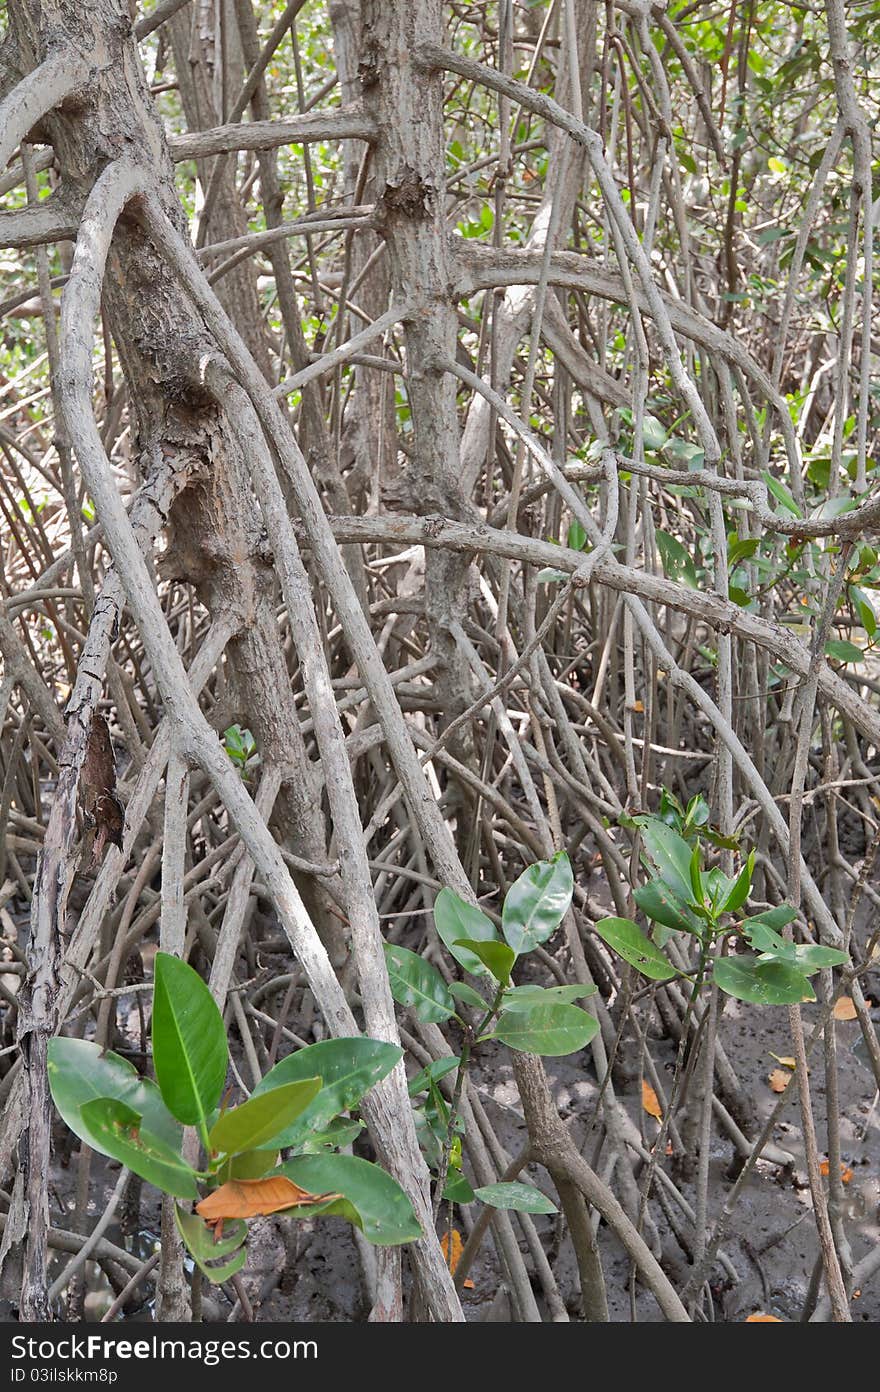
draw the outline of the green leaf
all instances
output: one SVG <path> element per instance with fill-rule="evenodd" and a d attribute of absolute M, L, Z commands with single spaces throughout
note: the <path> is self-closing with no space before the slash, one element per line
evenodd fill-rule
<path fill-rule="evenodd" d="M 782 905 L 742 921 L 740 927 L 752 947 L 758 952 L 771 952 L 778 956 L 794 957 L 794 944 L 785 940 L 778 931 L 796 918 L 798 913 L 787 905 Z"/>
<path fill-rule="evenodd" d="M 861 624 L 869 638 L 873 639 L 876 635 L 878 626 L 876 613 L 868 596 L 860 589 L 853 585 L 849 585 L 849 594 L 857 610 Z"/>
<path fill-rule="evenodd" d="M 225 1182 L 229 1179 L 240 1179 L 245 1180 L 262 1178 L 274 1168 L 278 1159 L 278 1150 L 249 1150 L 228 1158 L 220 1168 L 218 1175 L 222 1177 L 220 1182 Z"/>
<path fill-rule="evenodd" d="M 451 955 L 466 971 L 478 976 L 486 976 L 486 969 L 480 960 L 472 951 L 454 947 L 456 942 L 463 939 L 471 941 L 498 941 L 499 935 L 493 922 L 475 906 L 462 899 L 449 888 L 444 888 L 438 895 L 434 905 L 434 921 L 439 936 Z"/>
<path fill-rule="evenodd" d="M 213 1229 L 196 1214 L 187 1213 L 178 1203 L 174 1207 L 177 1228 L 183 1242 L 202 1274 L 212 1283 L 221 1284 L 239 1271 L 246 1261 L 247 1253 L 244 1245 L 247 1235 L 247 1224 L 240 1220 L 226 1220 L 223 1225 L 223 1238 L 217 1240 Z M 225 1262 L 221 1259 L 235 1253 L 231 1260 Z"/>
<path fill-rule="evenodd" d="M 702 794 L 697 793 L 688 801 L 683 830 L 687 831 L 692 828 L 703 828 L 709 823 L 710 811 L 709 806 Z"/>
<path fill-rule="evenodd" d="M 668 438 L 667 432 L 659 420 L 651 414 L 646 414 L 643 419 L 643 443 L 646 451 L 652 452 L 662 449 Z"/>
<path fill-rule="evenodd" d="M 846 663 L 859 663 L 863 661 L 865 656 L 864 651 L 848 640 L 829 640 L 825 645 L 825 655 Z"/>
<path fill-rule="evenodd" d="M 417 954 L 397 945 L 385 943 L 384 948 L 392 995 L 397 1002 L 412 1009 L 417 1018 L 426 1023 L 446 1021 L 454 1012 L 454 1001 L 437 969 Z"/>
<path fill-rule="evenodd" d="M 578 551 L 583 550 L 587 542 L 587 534 L 581 523 L 575 520 L 569 526 L 567 534 L 567 543 L 568 548 Z"/>
<path fill-rule="evenodd" d="M 720 911 L 732 913 L 739 909 L 746 900 L 750 891 L 756 853 L 752 851 L 723 904 Z"/>
<path fill-rule="evenodd" d="M 783 904 L 773 908 L 765 910 L 742 921 L 741 928 L 748 933 L 761 927 L 767 927 L 777 933 L 798 917 L 797 911 L 787 904 Z"/>
<path fill-rule="evenodd" d="M 678 974 L 663 953 L 652 943 L 635 923 L 628 919 L 610 917 L 596 923 L 596 930 L 607 944 L 627 962 L 636 967 L 641 974 L 653 980 L 669 980 Z"/>
<path fill-rule="evenodd" d="M 511 885 L 504 902 L 502 912 L 502 930 L 505 938 L 517 955 L 522 955 L 548 939 L 556 929 L 567 911 L 571 902 L 574 883 L 570 861 L 566 852 L 560 851 L 552 859 L 539 861 L 531 866 Z"/>
<path fill-rule="evenodd" d="M 656 877 L 634 890 L 634 898 L 637 905 L 649 919 L 666 927 L 693 933 L 700 933 L 701 926 L 695 916 L 689 912 L 685 905 L 673 892 L 665 880 Z"/>
<path fill-rule="evenodd" d="M 670 534 L 660 529 L 655 529 L 655 536 L 665 576 L 669 579 L 693 589 L 698 589 L 698 583 L 695 566 L 691 555 L 679 541 Z"/>
<path fill-rule="evenodd" d="M 664 822 L 654 816 L 640 816 L 633 819 L 640 829 L 645 849 L 660 875 L 674 894 L 686 904 L 690 904 L 692 891 L 690 875 L 691 848 L 686 841 Z"/>
<path fill-rule="evenodd" d="M 728 587 L 728 597 L 741 608 L 748 608 L 752 602 L 752 598 L 747 591 L 741 587 L 732 585 Z"/>
<path fill-rule="evenodd" d="M 567 574 L 551 567 L 547 567 L 540 569 L 537 575 L 537 583 L 542 584 L 565 582 L 569 578 Z"/>
<path fill-rule="evenodd" d="M 414 1097 L 428 1090 L 431 1082 L 435 1082 L 457 1069 L 461 1060 L 457 1057 L 437 1059 L 415 1075 L 408 1085 L 409 1096 Z"/>
<path fill-rule="evenodd" d="M 449 987 L 450 992 L 457 1001 L 477 1009 L 485 1011 L 488 1007 L 488 1002 L 475 990 L 464 982 L 450 982 Z"/>
<path fill-rule="evenodd" d="M 693 898 L 693 903 L 701 907 L 705 906 L 705 891 L 701 869 L 701 856 L 699 840 L 693 848 L 689 864 L 689 871 L 691 887 Z"/>
<path fill-rule="evenodd" d="M 568 1004 L 538 1005 L 527 1011 L 503 1012 L 497 1020 L 494 1033 L 487 1037 L 495 1037 L 517 1050 L 545 1056 L 559 1056 L 574 1053 L 586 1046 L 598 1031 L 598 1020 L 578 1007 Z"/>
<path fill-rule="evenodd" d="M 788 962 L 777 960 L 761 962 L 758 958 L 739 956 L 716 959 L 713 969 L 713 979 L 725 993 L 746 1002 L 764 1005 L 787 1004 L 816 999 L 804 974 Z"/>
<path fill-rule="evenodd" d="M 527 1011 L 538 1005 L 570 1004 L 579 999 L 588 997 L 596 993 L 596 986 L 584 986 L 579 984 L 544 988 L 537 985 L 528 984 L 508 989 L 504 994 L 502 1003 L 505 1012 Z"/>
<path fill-rule="evenodd" d="M 319 1153 L 328 1149 L 342 1149 L 351 1144 L 365 1129 L 362 1121 L 337 1118 L 330 1122 L 324 1130 L 309 1134 L 306 1138 L 297 1138 L 296 1147 L 298 1153 L 310 1154 Z"/>
<path fill-rule="evenodd" d="M 537 1214 L 553 1214 L 558 1211 L 554 1203 L 536 1187 L 518 1182 L 500 1182 L 479 1188 L 474 1191 L 476 1197 L 486 1204 L 494 1208 Z"/>
<path fill-rule="evenodd" d="M 83 1103 L 80 1114 L 85 1124 L 98 1141 L 96 1149 L 120 1162 L 136 1174 L 166 1193 L 177 1197 L 195 1199 L 198 1195 L 195 1172 L 170 1146 L 143 1127 L 141 1115 L 125 1103 L 113 1098 L 100 1098 Z"/>
<path fill-rule="evenodd" d="M 336 1116 L 355 1107 L 367 1091 L 389 1074 L 404 1053 L 397 1045 L 362 1037 L 343 1037 L 321 1041 L 299 1050 L 281 1061 L 260 1080 L 252 1095 L 252 1099 L 288 1084 L 319 1076 L 324 1086 L 297 1120 L 278 1137 L 278 1147 L 297 1145 L 306 1137 L 325 1131 Z"/>
<path fill-rule="evenodd" d="M 463 947 L 474 952 L 498 983 L 506 986 L 510 979 L 510 972 L 516 960 L 516 953 L 504 942 L 477 942 L 473 940 L 457 940 L 454 946 Z"/>
<path fill-rule="evenodd" d="M 220 1100 L 227 1072 L 228 1050 L 222 1017 L 207 986 L 193 969 L 181 960 L 162 951 L 155 957 L 152 1026 L 153 1056 L 157 1080 L 165 1103 L 174 1116 L 186 1125 L 204 1127 Z"/>
<path fill-rule="evenodd" d="M 48 1075 L 50 1089 L 55 1106 L 68 1127 L 91 1147 L 105 1154 L 96 1135 L 91 1133 L 81 1114 L 83 1104 L 101 1098 L 111 1098 L 122 1102 L 142 1117 L 145 1128 L 173 1151 L 179 1151 L 182 1144 L 182 1128 L 168 1110 L 155 1082 L 140 1077 L 130 1063 L 112 1052 L 104 1054 L 97 1044 L 73 1038 L 55 1037 L 48 1041 Z"/>
<path fill-rule="evenodd" d="M 788 488 L 765 469 L 762 473 L 763 479 L 770 493 L 785 510 L 797 518 L 801 517 L 800 510 Z"/>
<path fill-rule="evenodd" d="M 443 1193 L 443 1199 L 460 1204 L 467 1204 L 473 1202 L 475 1197 L 474 1191 L 467 1179 L 460 1171 L 449 1171 Z"/>
<path fill-rule="evenodd" d="M 848 961 L 848 955 L 842 951 L 816 944 L 798 944 L 793 947 L 793 960 L 798 969 L 808 976 L 813 974 L 820 969 L 843 965 Z M 775 954 L 762 954 L 760 961 L 769 957 L 775 959 Z"/>
<path fill-rule="evenodd" d="M 320 1076 L 288 1083 L 253 1096 L 239 1106 L 223 1112 L 208 1134 L 213 1151 L 235 1154 L 245 1150 L 263 1147 L 280 1136 L 314 1099 L 321 1090 L 322 1082 Z"/>
<path fill-rule="evenodd" d="M 703 878 L 704 888 L 713 913 L 717 917 L 721 912 L 721 904 L 728 898 L 735 888 L 736 880 L 725 875 L 718 866 L 708 869 Z"/>
<path fill-rule="evenodd" d="M 416 1240 L 423 1235 L 410 1200 L 396 1181 L 378 1166 L 355 1156 L 329 1154 L 298 1157 L 282 1166 L 279 1171 L 310 1192 L 339 1192 L 344 1197 L 324 1204 L 303 1206 L 288 1211 L 285 1216 L 301 1219 L 322 1214 L 326 1216 L 341 1216 L 359 1227 L 368 1241 L 375 1245 L 395 1245 Z"/>
<path fill-rule="evenodd" d="M 729 546 L 728 555 L 728 565 L 731 570 L 739 563 L 754 556 L 760 543 L 760 538 L 734 539 Z"/>

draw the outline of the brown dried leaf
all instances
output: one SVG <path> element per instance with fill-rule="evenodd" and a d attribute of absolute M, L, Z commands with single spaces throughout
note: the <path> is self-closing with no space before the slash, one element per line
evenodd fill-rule
<path fill-rule="evenodd" d="M 784 1322 L 777 1317 L 761 1312 L 756 1312 L 747 1317 L 746 1322 Z"/>
<path fill-rule="evenodd" d="M 849 1021 L 857 1018 L 857 1012 L 854 1004 L 851 998 L 847 996 L 841 996 L 835 1003 L 832 1011 L 833 1019 L 840 1021 Z"/>
<path fill-rule="evenodd" d="M 229 1219 L 245 1219 L 261 1215 L 265 1215 L 299 1206 L 315 1204 L 340 1198 L 338 1193 L 313 1194 L 301 1188 L 284 1175 L 253 1180 L 230 1180 L 196 1204 L 196 1210 L 207 1223 L 217 1223 Z"/>
<path fill-rule="evenodd" d="M 662 1120 L 662 1110 L 656 1092 L 644 1079 L 642 1082 L 642 1107 L 645 1112 L 659 1120 Z"/>
<path fill-rule="evenodd" d="M 785 1091 L 791 1079 L 791 1074 L 780 1069 L 774 1069 L 768 1076 L 768 1080 L 771 1090 L 775 1093 L 781 1093 Z"/>

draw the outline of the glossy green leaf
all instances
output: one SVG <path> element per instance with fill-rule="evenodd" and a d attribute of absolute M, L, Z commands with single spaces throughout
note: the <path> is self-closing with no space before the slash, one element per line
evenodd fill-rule
<path fill-rule="evenodd" d="M 157 1080 L 165 1103 L 179 1122 L 204 1128 L 221 1097 L 228 1067 L 228 1049 L 222 1017 L 206 984 L 188 964 L 164 952 L 158 952 L 155 957 L 152 1026 L 153 1058 Z"/>
<path fill-rule="evenodd" d="M 752 538 L 748 539 L 735 539 L 730 542 L 728 550 L 728 565 L 731 570 L 744 560 L 754 556 L 760 543 L 760 538 Z M 731 534 L 734 538 L 736 534 Z"/>
<path fill-rule="evenodd" d="M 362 1121 L 337 1118 L 328 1123 L 326 1128 L 318 1132 L 310 1133 L 304 1137 L 297 1138 L 295 1148 L 298 1153 L 311 1154 L 318 1153 L 330 1149 L 343 1149 L 351 1144 L 365 1129 Z"/>
<path fill-rule="evenodd" d="M 655 536 L 665 577 L 693 589 L 698 589 L 697 573 L 691 555 L 676 538 L 660 529 L 655 529 Z"/>
<path fill-rule="evenodd" d="M 454 1012 L 454 1001 L 438 970 L 417 954 L 401 946 L 385 943 L 384 948 L 392 995 L 397 1002 L 412 1009 L 417 1018 L 426 1023 L 446 1021 Z"/>
<path fill-rule="evenodd" d="M 569 1004 L 538 1005 L 527 1011 L 505 1011 L 499 1016 L 492 1035 L 516 1050 L 547 1056 L 559 1056 L 574 1053 L 586 1046 L 599 1030 L 598 1022 L 594 1017 L 578 1007 Z"/>
<path fill-rule="evenodd" d="M 356 1224 L 370 1243 L 377 1245 L 395 1245 L 416 1240 L 423 1234 L 409 1198 L 393 1178 L 378 1166 L 358 1157 L 328 1154 L 298 1157 L 282 1166 L 279 1171 L 301 1187 L 313 1193 L 340 1192 L 344 1198 L 323 1204 L 302 1206 L 288 1211 L 284 1216 L 302 1219 L 321 1213 L 327 1216 L 340 1216 Z"/>
<path fill-rule="evenodd" d="M 458 940 L 454 946 L 464 947 L 478 957 L 496 981 L 506 986 L 510 979 L 510 973 L 516 960 L 516 953 L 504 942 L 488 942 L 480 943 L 473 940 Z"/>
<path fill-rule="evenodd" d="M 692 851 L 687 842 L 665 823 L 658 818 L 650 816 L 640 816 L 633 819 L 639 827 L 646 852 L 672 893 L 686 904 L 690 904 L 692 892 L 690 869 Z"/>
<path fill-rule="evenodd" d="M 699 841 L 692 850 L 689 866 L 689 871 L 692 894 L 694 904 L 703 907 L 705 903 L 705 888 L 701 871 L 701 853 Z"/>
<path fill-rule="evenodd" d="M 808 976 L 813 974 L 820 969 L 844 965 L 848 960 L 848 955 L 843 951 L 816 944 L 796 944 L 793 950 L 793 960 L 798 969 Z"/>
<path fill-rule="evenodd" d="M 574 884 L 569 856 L 561 850 L 552 859 L 539 861 L 527 868 L 511 886 L 505 898 L 502 910 L 502 930 L 506 940 L 517 955 L 523 955 L 548 939 L 556 929 L 570 906 Z"/>
<path fill-rule="evenodd" d="M 800 510 L 788 488 L 768 471 L 762 471 L 762 477 L 770 493 L 782 507 L 786 511 L 795 517 L 801 518 Z"/>
<path fill-rule="evenodd" d="M 183 1242 L 199 1269 L 209 1282 L 220 1284 L 227 1280 L 244 1266 L 247 1256 L 244 1244 L 247 1237 L 247 1224 L 240 1220 L 226 1220 L 223 1225 L 223 1236 L 217 1241 L 214 1230 L 196 1214 L 186 1212 L 178 1203 L 174 1207 L 177 1228 Z M 229 1261 L 222 1260 L 234 1253 Z"/>
<path fill-rule="evenodd" d="M 517 1012 L 530 1010 L 538 1005 L 569 1004 L 597 993 L 595 986 L 571 985 L 544 988 L 537 985 L 528 984 L 510 988 L 504 994 L 502 1004 L 505 1012 Z"/>
<path fill-rule="evenodd" d="M 195 1199 L 198 1195 L 195 1171 L 173 1149 L 143 1126 L 141 1115 L 131 1107 L 115 1098 L 100 1098 L 83 1103 L 80 1113 L 86 1126 L 98 1142 L 96 1149 L 119 1161 L 133 1172 L 166 1193 L 177 1197 Z"/>
<path fill-rule="evenodd" d="M 780 936 L 781 930 L 797 918 L 797 911 L 790 906 L 783 904 L 743 920 L 740 926 L 757 951 L 768 950 L 760 944 L 764 941 L 768 941 L 766 934 L 769 929 L 770 941 L 778 942 L 783 941 Z"/>
<path fill-rule="evenodd" d="M 263 1178 L 274 1168 L 278 1159 L 278 1150 L 248 1150 L 228 1158 L 220 1168 L 218 1175 L 221 1183 L 231 1179 L 248 1180 Z"/>
<path fill-rule="evenodd" d="M 472 1203 L 475 1197 L 475 1192 L 466 1177 L 459 1171 L 449 1171 L 443 1193 L 443 1198 L 448 1201 L 457 1203 L 462 1205 Z"/>
<path fill-rule="evenodd" d="M 277 1139 L 321 1092 L 322 1082 L 320 1076 L 284 1084 L 253 1096 L 239 1106 L 223 1112 L 208 1134 L 213 1151 L 234 1154 L 244 1150 L 260 1148 Z"/>
<path fill-rule="evenodd" d="M 758 927 L 773 928 L 774 933 L 778 933 L 790 923 L 794 923 L 799 912 L 788 903 L 778 903 L 775 909 L 764 909 L 759 913 L 755 913 L 748 919 L 742 920 L 741 926 L 746 933 Z"/>
<path fill-rule="evenodd" d="M 294 1123 L 278 1137 L 278 1147 L 298 1145 L 305 1137 L 325 1131 L 336 1116 L 357 1106 L 367 1091 L 388 1075 L 401 1058 L 403 1052 L 397 1045 L 362 1037 L 342 1037 L 322 1041 L 301 1049 L 285 1058 L 264 1076 L 252 1093 L 254 1098 L 294 1082 L 299 1082 L 318 1076 L 323 1080 L 323 1087 Z"/>
<path fill-rule="evenodd" d="M 848 640 L 829 640 L 825 645 L 825 652 L 827 656 L 846 663 L 861 663 L 865 656 L 864 651 Z"/>
<path fill-rule="evenodd" d="M 710 808 L 705 798 L 700 792 L 693 795 L 688 802 L 684 820 L 684 831 L 694 828 L 701 829 L 708 824 L 710 816 Z"/>
<path fill-rule="evenodd" d="M 500 1182 L 475 1189 L 475 1196 L 493 1208 L 519 1211 L 534 1214 L 553 1214 L 558 1211 L 554 1203 L 536 1187 L 519 1182 Z"/>
<path fill-rule="evenodd" d="M 443 1077 L 454 1071 L 459 1066 L 460 1060 L 457 1056 L 435 1060 L 421 1070 L 413 1077 L 408 1086 L 409 1096 L 414 1097 L 428 1090 L 431 1082 L 435 1083 Z"/>
<path fill-rule="evenodd" d="M 434 906 L 434 920 L 439 937 L 455 960 L 467 971 L 478 976 L 486 976 L 486 969 L 478 957 L 470 950 L 456 947 L 455 942 L 464 939 L 471 941 L 499 941 L 499 935 L 493 922 L 475 906 L 467 902 L 448 888 L 444 888 L 437 896 Z"/>
<path fill-rule="evenodd" d="M 489 1004 L 480 994 L 466 983 L 460 982 L 451 982 L 448 989 L 456 1001 L 470 1006 L 475 1009 L 485 1011 Z"/>
<path fill-rule="evenodd" d="M 750 889 L 755 860 L 755 854 L 753 850 L 749 855 L 745 864 L 737 877 L 733 887 L 721 907 L 721 911 L 732 913 L 737 911 L 747 899 Z"/>
<path fill-rule="evenodd" d="M 101 1098 L 111 1098 L 124 1103 L 143 1118 L 144 1127 L 173 1151 L 179 1151 L 182 1144 L 182 1127 L 169 1112 L 155 1083 L 138 1075 L 132 1064 L 112 1052 L 104 1054 L 97 1044 L 73 1038 L 55 1037 L 48 1042 L 48 1078 L 53 1101 L 60 1115 L 71 1130 L 94 1149 L 103 1153 L 97 1137 L 90 1132 L 81 1114 L 82 1104 Z"/>
<path fill-rule="evenodd" d="M 699 919 L 687 909 L 683 901 L 675 895 L 665 880 L 655 878 L 634 889 L 634 898 L 637 905 L 648 918 L 669 928 L 698 934 L 702 929 Z"/>
<path fill-rule="evenodd" d="M 631 920 L 614 917 L 610 917 L 596 923 L 596 930 L 607 944 L 626 961 L 637 968 L 641 974 L 654 980 L 668 980 L 678 974 L 663 953 Z"/>
<path fill-rule="evenodd" d="M 780 960 L 762 962 L 754 957 L 740 955 L 715 960 L 712 978 L 725 993 L 746 1002 L 764 1005 L 787 1004 L 816 999 L 804 974 L 790 963 Z"/>
<path fill-rule="evenodd" d="M 643 442 L 646 451 L 653 452 L 660 450 L 666 444 L 668 437 L 667 431 L 659 420 L 651 414 L 647 413 L 642 420 Z"/>
<path fill-rule="evenodd" d="M 870 598 L 865 592 L 854 585 L 849 585 L 849 593 L 859 616 L 859 620 L 867 635 L 871 640 L 876 636 L 878 627 L 877 616 Z"/>

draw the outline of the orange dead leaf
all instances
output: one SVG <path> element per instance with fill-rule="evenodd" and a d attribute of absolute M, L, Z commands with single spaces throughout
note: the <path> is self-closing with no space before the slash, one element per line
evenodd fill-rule
<path fill-rule="evenodd" d="M 832 1013 L 835 1020 L 842 1021 L 849 1021 L 857 1018 L 857 1011 L 851 998 L 847 996 L 842 996 L 835 1002 Z"/>
<path fill-rule="evenodd" d="M 746 1322 L 784 1322 L 778 1318 L 772 1315 L 761 1312 L 756 1312 L 747 1317 Z"/>
<path fill-rule="evenodd" d="M 449 1241 L 449 1232 L 445 1230 L 440 1239 L 441 1249 L 449 1267 L 451 1273 L 454 1274 L 459 1262 L 463 1248 L 463 1242 L 460 1232 L 453 1228 L 451 1232 L 451 1249 Z M 474 1289 L 474 1282 L 467 1278 L 463 1284 L 465 1289 Z"/>
<path fill-rule="evenodd" d="M 662 1120 L 662 1110 L 656 1092 L 648 1083 L 642 1080 L 642 1107 L 645 1112 L 659 1120 Z"/>
<path fill-rule="evenodd" d="M 849 1184 L 853 1177 L 853 1170 L 841 1161 L 841 1182 L 844 1184 Z M 827 1159 L 820 1162 L 820 1172 L 823 1176 L 828 1177 L 830 1173 L 830 1163 Z"/>
<path fill-rule="evenodd" d="M 291 1208 L 342 1198 L 338 1193 L 313 1194 L 301 1188 L 283 1175 L 252 1180 L 230 1180 L 196 1204 L 196 1210 L 208 1224 L 220 1223 L 228 1219 L 246 1219 L 259 1215 L 265 1215 Z"/>
<path fill-rule="evenodd" d="M 768 1076 L 768 1080 L 771 1090 L 776 1093 L 780 1093 L 784 1092 L 790 1082 L 791 1076 L 790 1074 L 781 1069 L 774 1069 Z"/>

